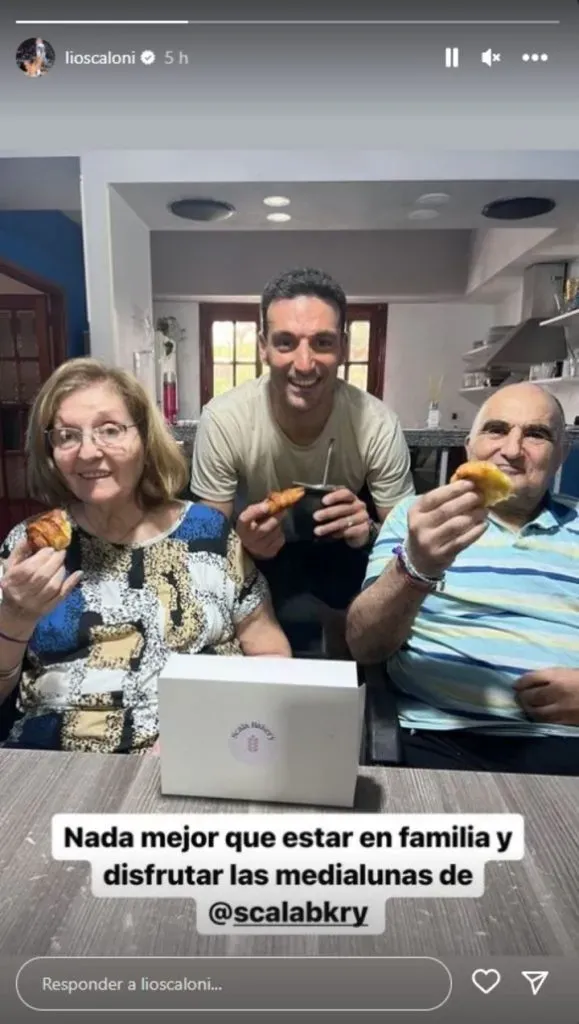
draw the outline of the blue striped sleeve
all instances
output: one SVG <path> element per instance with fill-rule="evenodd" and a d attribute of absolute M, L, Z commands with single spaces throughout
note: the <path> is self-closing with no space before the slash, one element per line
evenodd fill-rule
<path fill-rule="evenodd" d="M 393 549 L 405 540 L 407 532 L 407 516 L 409 508 L 417 500 L 414 495 L 403 499 L 394 507 L 383 523 L 380 531 L 369 558 L 365 578 L 362 586 L 362 590 L 366 589 L 379 577 L 393 557 Z"/>

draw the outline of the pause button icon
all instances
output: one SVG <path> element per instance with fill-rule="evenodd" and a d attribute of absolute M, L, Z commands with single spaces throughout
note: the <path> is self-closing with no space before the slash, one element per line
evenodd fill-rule
<path fill-rule="evenodd" d="M 459 65 L 459 47 L 447 47 L 445 50 L 445 68 L 457 68 Z"/>

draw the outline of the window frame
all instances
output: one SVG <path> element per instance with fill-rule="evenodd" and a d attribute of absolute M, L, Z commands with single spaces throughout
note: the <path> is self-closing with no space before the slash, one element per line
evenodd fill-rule
<path fill-rule="evenodd" d="M 260 323 L 260 303 L 226 302 L 204 302 L 199 304 L 199 359 L 200 407 L 202 408 L 213 398 L 213 385 L 214 363 L 212 344 L 212 324 L 216 321 L 234 321 L 255 322 L 259 333 Z M 347 323 L 357 320 L 368 320 L 370 324 L 367 393 L 382 399 L 384 392 L 385 365 L 387 338 L 388 308 L 386 303 L 348 303 L 347 316 Z M 256 376 L 260 376 L 263 370 L 257 346 L 256 353 Z M 348 351 L 345 363 L 346 370 L 349 365 L 365 365 L 357 361 L 350 361 Z"/>

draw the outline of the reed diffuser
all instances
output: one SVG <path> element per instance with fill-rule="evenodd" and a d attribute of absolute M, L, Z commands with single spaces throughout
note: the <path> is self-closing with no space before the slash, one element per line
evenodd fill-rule
<path fill-rule="evenodd" d="M 440 410 L 439 406 L 444 379 L 444 375 L 441 375 L 436 382 L 430 375 L 429 380 L 429 403 L 427 421 L 427 428 L 434 429 L 440 427 Z"/>

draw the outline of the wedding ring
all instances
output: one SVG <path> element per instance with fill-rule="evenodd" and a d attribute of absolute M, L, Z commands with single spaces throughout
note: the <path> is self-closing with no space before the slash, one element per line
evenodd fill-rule
<path fill-rule="evenodd" d="M 348 527 L 348 529 L 351 529 L 353 527 L 354 523 L 352 518 L 350 518 L 347 525 Z"/>

